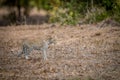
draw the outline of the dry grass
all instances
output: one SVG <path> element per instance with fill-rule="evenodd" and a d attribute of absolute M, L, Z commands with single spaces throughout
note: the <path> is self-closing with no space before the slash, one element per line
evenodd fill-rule
<path fill-rule="evenodd" d="M 120 70 L 119 65 L 120 67 L 120 28 L 118 27 L 110 27 L 98 28 L 93 25 L 85 25 L 74 27 L 67 27 L 59 26 L 53 27 L 53 28 L 46 24 L 42 25 L 32 26 L 33 25 L 27 26 L 28 25 L 23 26 L 1 27 L 0 30 L 0 47 L 1 51 L 0 56 L 0 75 L 2 80 L 8 80 L 6 79 L 14 80 L 12 79 L 19 80 L 37 80 L 35 79 L 42 80 L 63 80 L 61 79 L 70 80 L 101 80 L 118 80 L 120 79 L 119 75 Z M 48 53 L 49 51 L 48 57 L 48 61 L 43 61 L 40 53 L 33 51 L 31 55 L 30 54 L 31 58 L 30 60 L 26 60 L 22 57 L 23 58 L 18 58 L 17 56 L 12 54 L 10 51 L 13 49 L 20 48 L 24 39 L 28 39 L 26 40 L 33 43 L 38 43 L 47 38 L 48 36 L 52 36 L 56 40 L 56 44 L 51 46 L 50 47 Z"/>

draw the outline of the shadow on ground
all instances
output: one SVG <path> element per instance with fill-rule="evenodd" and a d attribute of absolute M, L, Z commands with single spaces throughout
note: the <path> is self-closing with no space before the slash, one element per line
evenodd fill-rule
<path fill-rule="evenodd" d="M 4 26 L 15 25 L 19 25 L 23 24 L 28 25 L 39 25 L 45 23 L 49 22 L 48 21 L 48 16 L 37 15 L 33 15 L 31 16 L 30 16 L 24 19 L 20 19 L 12 20 L 8 17 L 0 18 L 0 26 Z"/>

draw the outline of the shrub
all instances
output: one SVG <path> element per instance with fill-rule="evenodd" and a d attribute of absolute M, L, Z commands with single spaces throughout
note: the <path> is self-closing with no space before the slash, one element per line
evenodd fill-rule
<path fill-rule="evenodd" d="M 86 13 L 86 22 L 89 23 L 96 23 L 101 21 L 107 18 L 108 16 L 107 11 L 103 8 L 94 8 L 94 9 L 89 11 L 89 12 Z"/>

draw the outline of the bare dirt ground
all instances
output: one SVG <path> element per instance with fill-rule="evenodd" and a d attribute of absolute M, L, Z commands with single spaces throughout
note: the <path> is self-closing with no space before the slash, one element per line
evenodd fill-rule
<path fill-rule="evenodd" d="M 84 25 L 73 27 L 69 26 L 65 27 L 66 26 L 60 26 L 50 27 L 50 25 L 44 24 L 43 25 L 31 26 L 33 25 L 26 26 L 28 25 L 20 26 L 0 27 L 0 80 L 120 80 L 120 27 L 109 27 L 109 26 L 101 28 L 96 27 L 93 25 Z M 15 54 L 12 53 L 11 50 L 16 50 L 21 47 L 24 38 L 31 42 L 36 43 L 40 41 L 45 39 L 47 36 L 51 36 L 56 39 L 56 43 L 55 45 L 51 45 L 48 51 L 48 60 L 46 61 L 42 59 L 42 53 L 37 52 L 33 51 L 30 55 L 30 59 L 26 60 L 23 56 L 18 58 L 17 53 Z"/>

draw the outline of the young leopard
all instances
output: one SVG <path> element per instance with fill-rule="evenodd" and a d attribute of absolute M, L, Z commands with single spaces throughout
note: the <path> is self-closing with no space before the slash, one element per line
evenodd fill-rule
<path fill-rule="evenodd" d="M 31 51 L 36 50 L 41 50 L 42 51 L 44 60 L 47 60 L 47 51 L 50 44 L 55 43 L 55 41 L 51 38 L 47 39 L 49 40 L 43 41 L 44 42 L 40 45 L 33 45 L 35 44 L 31 45 L 29 43 L 25 42 L 23 43 L 22 48 L 19 52 L 18 50 L 18 57 L 20 57 L 23 53 L 25 57 L 25 59 L 29 59 L 29 54 L 30 56 Z"/>

